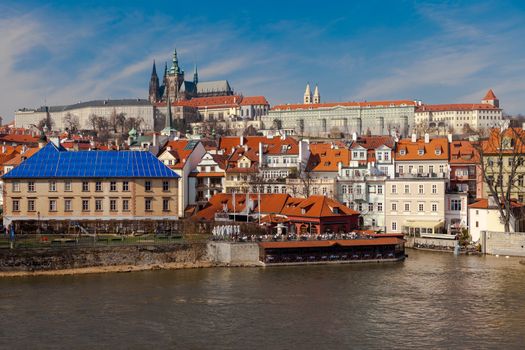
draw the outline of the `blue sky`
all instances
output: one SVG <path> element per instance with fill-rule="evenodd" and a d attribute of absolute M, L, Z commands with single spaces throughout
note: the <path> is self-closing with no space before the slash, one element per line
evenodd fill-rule
<path fill-rule="evenodd" d="M 103 1 L 59 1 L 43 4 L 39 1 L 18 1 L 11 4 L 0 3 L 0 115 L 10 121 L 16 108 L 63 104 L 102 98 L 146 97 L 152 62 L 155 58 L 159 66 L 171 58 L 172 48 L 177 47 L 181 64 L 190 76 L 195 63 L 199 66 L 200 80 L 228 79 L 235 90 L 246 95 L 265 95 L 272 104 L 301 102 L 306 82 L 318 83 L 323 101 L 397 99 L 420 99 L 427 103 L 478 102 L 489 87 L 494 89 L 507 113 L 525 113 L 525 3 L 497 1 L 310 1 L 124 1 L 107 3 Z"/>

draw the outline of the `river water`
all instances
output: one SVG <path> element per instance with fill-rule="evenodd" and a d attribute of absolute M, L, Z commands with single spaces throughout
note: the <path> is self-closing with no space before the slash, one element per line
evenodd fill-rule
<path fill-rule="evenodd" d="M 266 349 L 431 348 L 525 348 L 525 267 L 512 258 L 454 256 L 446 253 L 421 252 L 408 250 L 409 258 L 403 263 L 379 265 L 345 265 L 259 268 L 224 268 L 65 276 L 48 276 L 0 279 L 0 347 L 7 349 L 37 349 L 44 348 L 89 349 L 100 348 L 123 349 L 147 348 L 154 349 Z"/>

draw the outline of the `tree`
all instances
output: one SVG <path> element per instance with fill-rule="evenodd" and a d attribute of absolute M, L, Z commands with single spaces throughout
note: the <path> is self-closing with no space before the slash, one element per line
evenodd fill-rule
<path fill-rule="evenodd" d="M 281 120 L 277 118 L 275 118 L 272 123 L 272 129 L 277 130 L 281 130 L 282 128 L 282 120 Z"/>
<path fill-rule="evenodd" d="M 487 190 L 487 195 L 489 199 L 499 211 L 501 223 L 504 225 L 505 232 L 510 232 L 510 223 L 512 218 L 515 217 L 516 206 L 514 205 L 515 199 L 513 195 L 523 195 L 525 170 L 524 166 L 525 146 L 525 131 L 521 129 L 503 127 L 490 130 L 486 136 L 482 134 L 480 136 L 480 141 L 474 145 L 476 150 L 479 155 L 479 165 L 484 184 Z"/>
<path fill-rule="evenodd" d="M 92 130 L 96 131 L 97 127 L 98 116 L 95 114 L 93 113 L 88 116 L 88 121 L 90 125 L 92 128 Z"/>
<path fill-rule="evenodd" d="M 341 138 L 342 134 L 339 128 L 335 126 L 333 126 L 330 131 L 330 137 L 333 138 Z"/>
<path fill-rule="evenodd" d="M 132 129 L 138 130 L 142 124 L 143 123 L 143 119 L 140 117 L 130 117 L 126 119 L 125 124 L 126 128 L 128 131 Z"/>
<path fill-rule="evenodd" d="M 291 172 L 289 176 L 290 179 L 299 179 L 299 185 L 292 184 L 290 187 L 290 191 L 294 197 L 297 194 L 301 194 L 306 198 L 310 197 L 313 185 L 315 180 L 312 173 L 311 168 L 308 163 L 305 165 L 299 165 L 298 168 L 294 168 Z"/>
<path fill-rule="evenodd" d="M 125 131 L 126 115 L 126 114 L 121 112 L 116 115 L 116 125 L 118 128 L 119 126 L 123 135 Z"/>
<path fill-rule="evenodd" d="M 63 120 L 65 128 L 71 132 L 77 132 L 80 126 L 79 119 L 77 116 L 73 115 L 69 112 L 67 112 Z"/>
<path fill-rule="evenodd" d="M 38 122 L 37 127 L 39 130 L 43 130 L 45 129 L 49 130 L 49 131 L 53 129 L 54 125 L 54 121 L 49 117 L 44 117 Z"/>

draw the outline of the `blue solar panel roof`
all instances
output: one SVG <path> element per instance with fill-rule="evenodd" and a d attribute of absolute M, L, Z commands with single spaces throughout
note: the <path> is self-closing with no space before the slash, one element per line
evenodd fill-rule
<path fill-rule="evenodd" d="M 6 179 L 27 178 L 131 178 L 147 178 L 151 177 L 170 178 L 178 178 L 179 176 L 149 152 L 139 151 L 67 151 L 63 148 L 55 146 L 51 141 L 46 146 L 2 177 Z"/>

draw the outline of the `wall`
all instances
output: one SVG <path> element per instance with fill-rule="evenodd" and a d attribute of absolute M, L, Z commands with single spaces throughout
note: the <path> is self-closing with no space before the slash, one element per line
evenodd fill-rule
<path fill-rule="evenodd" d="M 112 247 L 48 249 L 17 249 L 13 250 L 5 249 L 0 249 L 0 271 L 31 271 L 54 270 L 78 268 L 108 266 L 127 265 L 137 266 L 179 262 L 184 263 L 194 263 L 206 260 L 206 243 L 194 243 L 190 244 L 177 244 L 154 246 L 134 246 Z"/>
<path fill-rule="evenodd" d="M 252 266 L 260 265 L 259 258 L 259 245 L 256 243 L 243 243 L 221 242 L 209 242 L 207 247 L 208 255 L 208 259 L 213 262 L 218 263 L 237 265 L 237 264 L 248 265 L 254 265 Z"/>
<path fill-rule="evenodd" d="M 525 256 L 525 233 L 509 233 L 489 231 L 482 231 L 480 240 L 482 247 L 482 252 L 487 254 L 498 255 L 521 256 Z"/>

